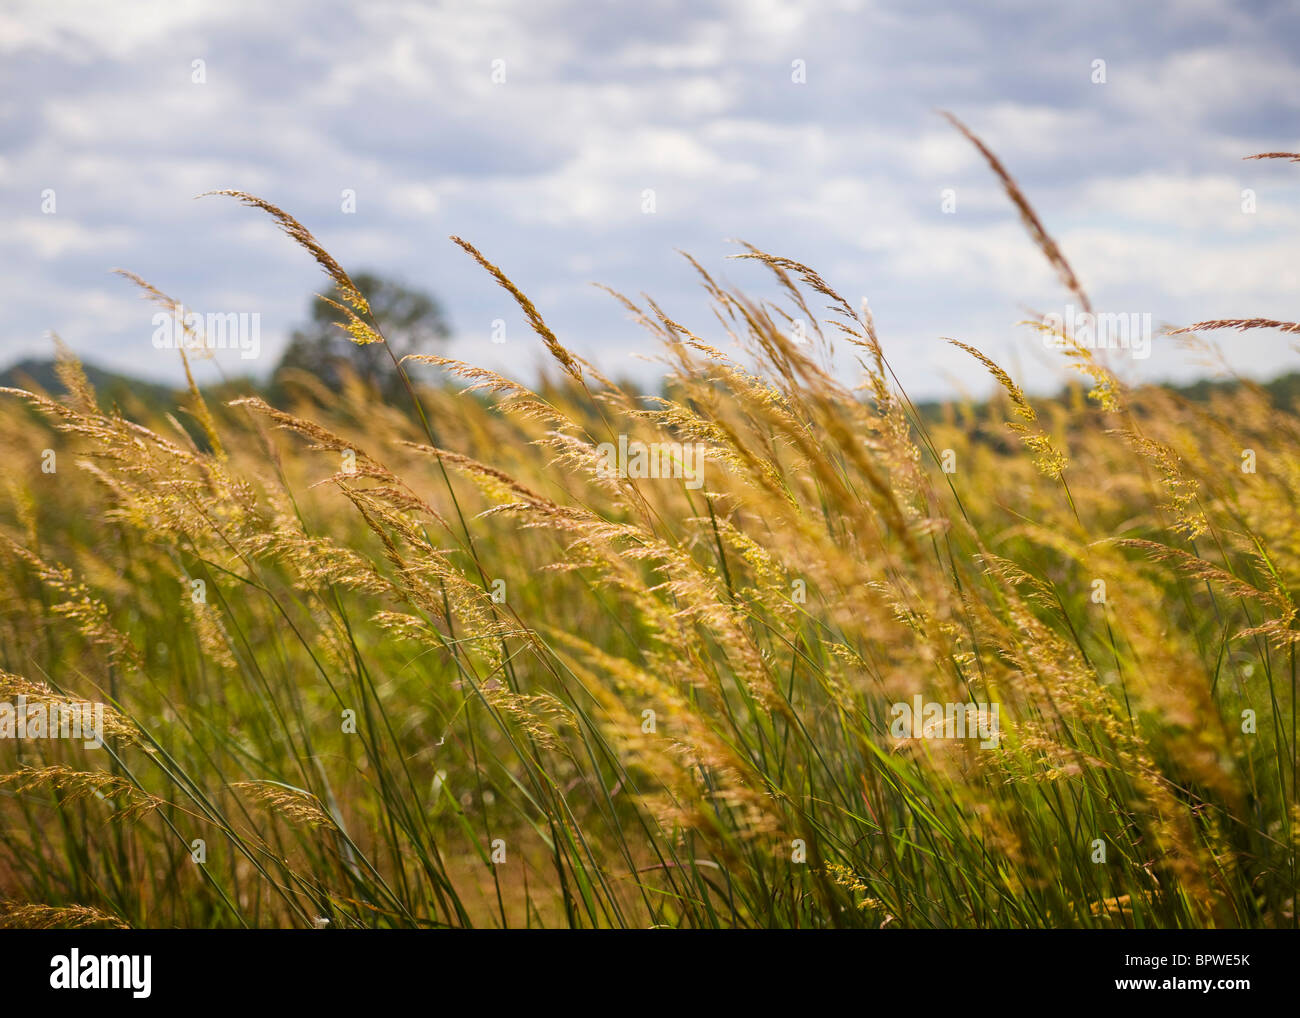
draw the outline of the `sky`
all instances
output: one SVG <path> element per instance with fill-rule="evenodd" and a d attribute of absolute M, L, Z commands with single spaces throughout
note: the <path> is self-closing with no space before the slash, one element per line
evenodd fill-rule
<path fill-rule="evenodd" d="M 1099 312 L 1151 317 L 1152 344 L 1108 355 L 1125 378 L 1187 380 L 1213 370 L 1159 330 L 1209 318 L 1260 316 L 1295 321 L 1300 262 L 1300 165 L 1243 156 L 1300 147 L 1300 9 L 1292 2 L 879 2 L 875 0 L 482 0 L 471 2 L 260 3 L 243 0 L 0 0 L 0 365 L 52 353 L 52 332 L 89 363 L 159 381 L 182 377 L 178 353 L 156 347 L 155 309 L 111 269 L 129 269 L 199 312 L 258 314 L 258 350 L 223 350 L 202 372 L 269 374 L 289 333 L 327 283 L 312 260 L 258 211 L 200 192 L 228 188 L 253 192 L 294 214 L 347 269 L 375 271 L 436 295 L 455 334 L 443 353 L 530 380 L 546 356 L 508 296 L 448 238 L 462 235 L 520 285 L 566 345 L 611 373 L 653 379 L 657 345 L 597 283 L 653 298 L 674 318 L 725 350 L 727 343 L 683 251 L 721 279 L 767 298 L 776 295 L 761 265 L 734 259 L 738 239 L 808 264 L 854 304 L 866 297 L 900 382 L 918 399 L 989 391 L 987 375 L 945 336 L 983 348 L 1032 390 L 1049 391 L 1068 375 L 1026 318 L 1070 312 L 1071 299 L 1026 233 L 987 165 L 937 111 L 953 111 L 1001 157 L 1065 252 Z M 1217 337 L 1233 370 L 1262 379 L 1297 367 L 1297 352 L 1284 335 L 1264 332 Z"/>

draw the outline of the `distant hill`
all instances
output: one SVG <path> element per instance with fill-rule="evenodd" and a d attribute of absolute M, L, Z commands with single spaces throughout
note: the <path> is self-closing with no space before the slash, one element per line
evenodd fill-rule
<path fill-rule="evenodd" d="M 110 408 L 116 404 L 126 409 L 137 402 L 153 409 L 170 409 L 177 403 L 178 390 L 165 385 L 144 381 L 83 363 L 82 368 L 98 396 L 103 407 Z M 33 384 L 55 396 L 65 391 L 56 374 L 55 360 L 30 358 L 19 362 L 0 373 L 0 387 L 30 388 Z"/>
<path fill-rule="evenodd" d="M 1274 406 L 1280 409 L 1295 410 L 1300 407 L 1300 372 L 1291 372 L 1268 381 L 1258 383 L 1269 395 Z M 1188 400 L 1196 402 L 1206 402 L 1216 393 L 1230 392 L 1242 385 L 1237 380 L 1203 380 L 1182 385 L 1168 385 L 1164 387 Z M 934 420 L 942 417 L 944 401 L 925 401 L 916 403 L 917 411 L 923 419 Z M 1030 399 L 1036 404 L 1045 397 L 1035 396 Z"/>
<path fill-rule="evenodd" d="M 134 409 L 142 407 L 152 411 L 172 411 L 184 398 L 184 389 L 145 381 L 83 363 L 82 368 L 106 410 L 118 405 L 129 417 Z M 55 374 L 55 360 L 30 358 L 22 361 L 0 373 L 0 386 L 27 388 L 33 383 L 56 396 L 64 391 Z M 1300 406 L 1300 373 L 1293 372 L 1259 384 L 1270 394 L 1275 406 L 1293 410 Z M 213 386 L 207 385 L 201 387 L 205 394 L 218 403 L 230 398 L 251 393 L 268 394 L 268 387 L 250 378 L 239 378 Z M 1213 393 L 1233 390 L 1241 383 L 1231 380 L 1203 380 L 1169 387 L 1187 399 L 1202 402 L 1208 400 Z M 921 401 L 915 406 L 923 419 L 936 419 L 942 415 L 943 401 Z M 277 393 L 267 396 L 275 403 Z"/>

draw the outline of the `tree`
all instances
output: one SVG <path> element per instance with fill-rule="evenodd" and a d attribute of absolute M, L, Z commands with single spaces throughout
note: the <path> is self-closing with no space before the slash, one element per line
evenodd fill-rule
<path fill-rule="evenodd" d="M 346 320 L 343 312 L 325 301 L 313 298 L 310 321 L 293 331 L 290 342 L 275 371 L 272 384 L 280 389 L 287 369 L 310 372 L 331 388 L 338 388 L 346 368 L 390 399 L 397 397 L 403 387 L 393 360 L 412 353 L 433 353 L 451 334 L 442 304 L 431 295 L 364 271 L 351 277 L 371 307 L 368 323 L 385 337 L 386 343 L 357 344 L 342 326 Z M 342 304 L 342 297 L 336 286 L 326 297 Z"/>

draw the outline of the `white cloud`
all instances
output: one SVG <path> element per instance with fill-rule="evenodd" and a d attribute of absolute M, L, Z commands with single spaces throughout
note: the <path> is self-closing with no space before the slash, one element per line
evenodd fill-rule
<path fill-rule="evenodd" d="M 10 233 L 5 246 L 10 248 L 10 256 L 26 252 L 34 253 L 38 258 L 49 261 L 71 252 L 103 251 L 107 254 L 127 247 L 135 237 L 132 231 L 121 227 L 105 228 L 88 227 L 65 216 L 52 214 L 27 217 L 11 220 L 7 223 Z"/>
<path fill-rule="evenodd" d="M 720 259 L 734 235 L 807 262 L 838 286 L 867 293 L 897 338 L 899 367 L 941 387 L 927 360 L 940 333 L 999 342 L 1026 305 L 1064 299 L 1058 283 L 977 152 L 934 113 L 951 108 L 994 148 L 1021 184 L 1099 302 L 1142 302 L 1173 319 L 1240 311 L 1281 314 L 1294 292 L 1300 182 L 1291 166 L 1241 162 L 1253 150 L 1295 147 L 1300 74 L 1286 33 L 1215 0 L 1150 9 L 1113 0 L 1075 10 L 1019 1 L 971 7 L 825 0 L 652 0 L 628 5 L 549 0 L 432 4 L 407 0 L 262 5 L 246 0 L 12 0 L 1 17 L 0 221 L 8 260 L 22 263 L 0 287 L 7 311 L 0 363 L 57 325 L 89 355 L 127 364 L 135 347 L 103 323 L 121 317 L 101 287 L 105 270 L 122 263 L 202 307 L 233 293 L 276 312 L 269 332 L 282 336 L 322 282 L 315 266 L 262 215 L 225 201 L 191 202 L 198 191 L 232 186 L 263 195 L 299 217 L 345 265 L 369 264 L 431 289 L 474 337 L 495 317 L 515 315 L 506 297 L 444 240 L 461 233 L 528 281 L 529 293 L 577 352 L 613 360 L 644 345 L 587 290 L 592 278 L 681 307 L 698 307 L 698 285 L 671 252 L 688 248 L 711 269 L 759 279 Z M 466 340 L 465 351 L 519 365 L 519 352 Z M 1108 84 L 1094 87 L 1086 77 L 1093 54 L 1108 58 Z M 59 190 L 59 216 L 36 215 L 44 187 Z M 208 60 L 208 84 L 189 83 L 190 60 Z M 958 214 L 939 212 L 940 189 L 957 189 Z M 808 84 L 790 82 L 790 60 L 808 61 Z M 357 190 L 356 216 L 340 213 L 340 190 Z M 1243 187 L 1256 189 L 1258 213 L 1240 213 Z M 656 215 L 641 214 L 644 189 L 656 191 Z M 505 60 L 506 83 L 492 82 L 492 61 Z"/>

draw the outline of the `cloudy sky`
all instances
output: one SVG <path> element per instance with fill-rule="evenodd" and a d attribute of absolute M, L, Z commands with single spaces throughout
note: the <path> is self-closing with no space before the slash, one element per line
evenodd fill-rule
<path fill-rule="evenodd" d="M 451 355 L 528 375 L 541 349 L 503 293 L 447 237 L 457 233 L 474 243 L 528 292 L 565 344 L 616 372 L 646 373 L 653 344 L 593 282 L 652 296 L 680 321 L 723 344 L 681 248 L 729 281 L 766 292 L 758 265 L 728 260 L 735 237 L 810 264 L 853 301 L 868 297 L 898 376 L 915 396 L 985 390 L 979 370 L 939 338 L 947 335 L 986 348 L 1036 388 L 1052 388 L 1060 370 L 1025 320 L 1030 310 L 1064 313 L 1067 298 L 979 157 L 934 111 L 951 109 L 983 137 L 1018 178 L 1101 311 L 1151 314 L 1156 328 L 1212 317 L 1297 317 L 1300 254 L 1300 166 L 1241 158 L 1260 151 L 1300 151 L 1300 17 L 1293 2 L 890 2 L 886 0 L 485 0 L 466 2 L 263 3 L 246 0 L 5 0 L 0 5 L 0 364 L 49 353 L 52 331 L 91 363 L 157 379 L 177 377 L 177 354 L 152 348 L 152 309 L 109 270 L 126 267 L 198 310 L 260 313 L 262 353 L 255 361 L 223 354 L 224 370 L 266 372 L 323 279 L 312 261 L 256 211 L 198 192 L 230 187 L 257 193 L 296 215 L 346 267 L 374 269 L 431 291 L 446 304 L 455 333 Z M 1222 340 L 1236 369 L 1259 377 L 1290 369 L 1300 356 L 1277 334 Z M 1123 358 L 1124 371 L 1158 379 L 1205 373 L 1171 341 L 1157 338 L 1149 359 Z M 504 344 L 491 342 L 493 320 L 507 321 Z"/>

